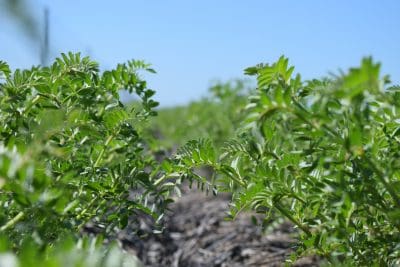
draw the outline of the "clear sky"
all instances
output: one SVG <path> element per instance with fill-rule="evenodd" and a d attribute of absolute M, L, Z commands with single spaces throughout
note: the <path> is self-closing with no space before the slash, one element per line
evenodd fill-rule
<path fill-rule="evenodd" d="M 332 72 L 358 65 L 362 57 L 370 55 L 382 63 L 383 74 L 389 74 L 395 83 L 400 83 L 400 1 L 396 0 L 320 0 L 285 1 L 253 0 L 244 1 L 226 0 L 201 0 L 197 1 L 179 0 L 129 0 L 124 1 L 82 0 L 27 0 L 32 13 L 36 15 L 41 25 L 43 9 L 46 5 L 50 11 L 50 34 L 51 54 L 52 58 L 64 51 L 80 51 L 98 61 L 103 69 L 110 68 L 121 62 L 134 58 L 143 59 L 153 64 L 159 74 L 146 76 L 150 86 L 157 91 L 156 99 L 164 106 L 186 103 L 205 95 L 210 82 L 217 79 L 222 81 L 233 78 L 243 78 L 243 68 L 262 62 L 272 62 L 283 54 L 290 58 L 290 61 L 305 78 L 320 77 Z M 28 67 L 39 64 L 39 53 L 38 44 L 31 41 L 17 25 L 3 10 L 0 14 L 0 59 L 8 61 L 13 68 Z"/>

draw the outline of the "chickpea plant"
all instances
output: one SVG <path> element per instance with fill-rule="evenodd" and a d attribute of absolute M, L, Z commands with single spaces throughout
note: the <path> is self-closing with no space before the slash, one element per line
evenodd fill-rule
<path fill-rule="evenodd" d="M 299 75 L 293 76 L 294 67 L 289 67 L 287 58 L 282 57 L 273 64 L 260 64 L 245 70 L 245 74 L 257 76 L 257 92 L 249 97 L 247 108 L 248 115 L 238 133 L 237 138 L 227 142 L 223 151 L 218 156 L 208 141 L 189 142 L 175 160 L 181 171 L 191 173 L 194 168 L 203 165 L 212 166 L 216 172 L 215 187 L 233 192 L 231 216 L 243 209 L 250 208 L 265 214 L 266 218 L 282 217 L 292 222 L 300 231 L 297 255 L 317 254 L 334 264 L 345 263 L 366 266 L 400 265 L 400 87 L 389 85 L 388 77 L 380 77 L 380 66 L 370 58 L 363 59 L 360 68 L 351 68 L 348 73 L 333 79 L 302 81 Z M 295 259 L 295 254 L 288 262 Z"/>
<path fill-rule="evenodd" d="M 257 77 L 257 89 L 251 92 L 244 112 L 236 106 L 242 105 L 243 96 L 236 98 L 227 97 L 225 87 L 215 87 L 215 94 L 221 96 L 212 110 L 229 101 L 226 112 L 240 110 L 240 123 L 235 116 L 222 125 L 239 125 L 236 136 L 222 144 L 226 136 L 214 136 L 215 140 L 188 141 L 175 155 L 158 164 L 144 135 L 148 118 L 156 114 L 154 108 L 159 104 L 152 99 L 154 92 L 139 75 L 140 71 L 155 72 L 146 62 L 132 60 L 109 71 L 100 72 L 98 64 L 77 54 L 70 53 L 57 58 L 51 66 L 11 71 L 6 63 L 0 61 L 0 259 L 17 260 L 24 266 L 33 266 L 41 262 L 47 266 L 62 265 L 75 254 L 76 265 L 99 266 L 111 258 L 117 260 L 116 267 L 124 263 L 126 255 L 102 247 L 101 235 L 93 239 L 82 235 L 82 229 L 91 222 L 106 236 L 116 230 L 125 228 L 137 213 L 145 213 L 159 220 L 170 200 L 169 194 L 172 190 L 179 194 L 179 186 L 183 180 L 198 181 L 200 186 L 215 193 L 219 190 L 232 192 L 231 215 L 233 219 L 240 210 L 249 208 L 264 214 L 266 218 L 286 218 L 300 231 L 296 253 L 287 260 L 289 264 L 302 255 L 317 254 L 332 264 L 347 264 L 359 266 L 400 265 L 400 87 L 391 85 L 387 76 L 380 77 L 380 66 L 370 58 L 363 59 L 360 67 L 351 69 L 340 77 L 302 81 L 300 75 L 293 75 L 294 68 L 288 65 L 288 58 L 282 57 L 274 64 L 260 64 L 245 70 L 245 74 Z M 140 100 L 127 110 L 119 100 L 118 91 L 122 89 L 134 93 Z M 211 180 L 200 176 L 196 169 L 205 165 L 215 170 Z M 213 129 L 212 122 L 205 121 L 208 128 Z M 77 253 L 77 248 L 93 256 Z M 18 253 L 19 259 L 15 258 L 9 251 Z M 225 132 L 222 126 L 216 134 Z"/>
<path fill-rule="evenodd" d="M 0 236 L 6 245 L 1 250 L 11 249 L 19 253 L 20 249 L 32 243 L 43 251 L 67 236 L 79 237 L 82 229 L 88 222 L 95 224 L 101 232 L 107 234 L 127 226 L 129 218 L 139 212 L 148 214 L 156 218 L 161 215 L 166 203 L 165 190 L 155 186 L 152 181 L 157 175 L 157 167 L 141 136 L 141 131 L 149 116 L 155 115 L 154 108 L 159 104 L 151 98 L 154 93 L 140 76 L 139 71 L 155 72 L 147 63 L 133 60 L 119 65 L 113 70 L 100 72 L 98 64 L 86 57 L 81 58 L 80 54 L 64 54 L 48 67 L 34 67 L 29 70 L 11 70 L 5 62 L 0 62 Z M 134 110 L 127 110 L 119 100 L 119 92 L 123 89 L 136 94 L 140 102 Z"/>

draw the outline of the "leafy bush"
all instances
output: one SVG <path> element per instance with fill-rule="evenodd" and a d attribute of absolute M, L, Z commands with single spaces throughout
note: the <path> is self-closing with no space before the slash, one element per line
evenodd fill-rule
<path fill-rule="evenodd" d="M 148 65 L 141 61 L 132 61 L 118 65 L 116 69 L 100 73 L 98 64 L 77 54 L 70 53 L 59 58 L 49 67 L 35 67 L 30 70 L 17 70 L 12 72 L 6 63 L 0 61 L 0 146 L 0 236 L 7 237 L 11 246 L 16 252 L 27 243 L 34 243 L 45 248 L 65 236 L 76 236 L 88 222 L 94 223 L 103 233 L 109 233 L 118 228 L 123 228 L 127 225 L 129 217 L 139 212 L 144 212 L 156 218 L 161 214 L 166 202 L 161 189 L 154 186 L 152 181 L 157 175 L 157 167 L 151 155 L 145 149 L 145 144 L 138 130 L 145 122 L 149 116 L 156 115 L 153 109 L 158 103 L 151 99 L 154 93 L 139 76 L 139 70 L 154 72 Z M 127 112 L 119 100 L 118 92 L 122 89 L 135 93 L 141 100 L 141 107 Z"/>
<path fill-rule="evenodd" d="M 364 58 L 359 68 L 350 69 L 349 73 L 335 79 L 301 81 L 300 75 L 292 76 L 294 68 L 288 66 L 288 59 L 282 57 L 272 65 L 262 64 L 246 69 L 246 74 L 256 76 L 258 84 L 257 92 L 249 98 L 247 109 L 249 114 L 238 133 L 238 137 L 228 142 L 218 157 L 208 141 L 189 142 L 175 159 L 180 171 L 190 173 L 193 167 L 210 164 L 219 174 L 219 183 L 233 191 L 232 217 L 241 210 L 248 207 L 271 216 L 281 216 L 291 221 L 301 232 L 297 254 L 318 254 L 333 262 L 348 262 L 362 266 L 400 264 L 400 115 L 400 87 L 388 85 L 388 77 L 379 77 L 380 65 L 373 62 L 371 58 Z"/>

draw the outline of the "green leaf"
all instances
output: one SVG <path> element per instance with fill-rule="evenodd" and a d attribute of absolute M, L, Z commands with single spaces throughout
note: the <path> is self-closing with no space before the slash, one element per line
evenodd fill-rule
<path fill-rule="evenodd" d="M 4 78 L 2 76 L 3 74 L 5 78 L 8 78 L 10 75 L 11 71 L 8 64 L 6 62 L 2 61 L 0 61 L 0 78 Z"/>

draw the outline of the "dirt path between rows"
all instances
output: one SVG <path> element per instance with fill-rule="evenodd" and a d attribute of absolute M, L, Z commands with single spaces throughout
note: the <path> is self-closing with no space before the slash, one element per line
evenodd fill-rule
<path fill-rule="evenodd" d="M 287 223 L 282 223 L 270 234 L 263 233 L 261 227 L 252 223 L 250 213 L 242 213 L 233 221 L 225 220 L 230 196 L 223 193 L 216 196 L 206 196 L 204 192 L 192 191 L 187 192 L 173 204 L 165 219 L 165 230 L 159 234 L 152 234 L 151 229 L 151 222 L 142 221 L 140 227 L 142 232 L 147 234 L 140 239 L 130 234 L 128 229 L 119 234 L 119 238 L 127 250 L 137 255 L 145 266 L 199 267 L 222 266 L 283 266 L 286 259 L 293 251 L 295 233 L 293 227 Z M 313 257 L 307 257 L 296 262 L 295 266 L 318 266 L 318 260 Z"/>

